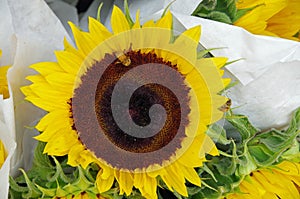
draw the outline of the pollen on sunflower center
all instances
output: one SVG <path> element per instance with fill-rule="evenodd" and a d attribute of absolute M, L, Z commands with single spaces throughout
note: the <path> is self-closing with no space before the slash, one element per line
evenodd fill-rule
<path fill-rule="evenodd" d="M 72 113 L 76 130 L 78 131 L 81 142 L 99 158 L 103 159 L 115 166 L 124 165 L 128 165 L 128 161 L 132 161 L 141 162 L 134 164 L 131 169 L 142 168 L 155 163 L 160 164 L 165 160 L 169 159 L 181 145 L 181 141 L 185 136 L 185 127 L 189 124 L 188 115 L 190 113 L 189 102 L 189 89 L 184 82 L 184 76 L 179 73 L 176 66 L 158 57 L 154 52 L 144 53 L 140 51 L 130 51 L 125 54 L 126 59 L 130 59 L 130 64 L 125 65 L 114 55 L 106 54 L 103 60 L 95 63 L 81 78 L 82 83 L 75 91 L 72 101 Z M 151 110 L 155 105 L 160 105 L 160 109 Z M 113 98 L 115 92 L 118 86 L 118 93 L 117 97 Z M 137 155 L 142 153 L 144 158 L 142 161 Z M 152 153 L 159 150 L 159 156 Z M 129 73 L 135 70 L 137 73 Z M 138 68 L 143 65 L 143 69 Z M 166 148 L 166 150 L 161 150 L 159 149 Z"/>

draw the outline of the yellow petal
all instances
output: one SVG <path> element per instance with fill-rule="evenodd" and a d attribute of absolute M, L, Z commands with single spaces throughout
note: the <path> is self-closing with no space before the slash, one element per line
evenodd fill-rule
<path fill-rule="evenodd" d="M 114 180 L 114 175 L 110 175 L 107 179 L 104 179 L 100 176 L 102 175 L 102 171 L 98 172 L 96 179 L 96 185 L 100 193 L 106 192 L 107 191 L 112 187 Z"/>
<path fill-rule="evenodd" d="M 130 27 L 128 22 L 125 16 L 121 10 L 121 9 L 114 5 L 112 13 L 111 22 L 112 29 L 114 33 L 115 34 L 116 34 L 130 30 Z"/>
<path fill-rule="evenodd" d="M 193 40 L 194 41 L 198 44 L 199 40 L 200 40 L 201 32 L 201 26 L 197 26 L 193 27 L 183 32 L 182 35 L 186 36 Z"/>
<path fill-rule="evenodd" d="M 204 139 L 201 145 L 199 146 L 201 146 L 200 153 L 199 152 L 200 157 L 204 157 L 206 153 L 210 153 L 209 154 L 214 156 L 219 155 L 218 149 L 216 147 L 213 141 L 209 136 L 205 135 Z"/>
<path fill-rule="evenodd" d="M 71 133 L 60 133 L 53 137 L 49 140 L 48 141 L 45 147 L 44 152 L 50 155 L 61 156 L 68 154 L 68 153 L 73 146 L 74 145 L 75 145 L 78 139 L 78 138 L 77 134 L 72 131 L 69 132 Z"/>
<path fill-rule="evenodd" d="M 71 22 L 69 22 L 69 24 L 71 28 L 75 41 L 76 45 L 78 49 L 82 54 L 86 56 L 90 54 L 92 51 L 97 45 L 98 44 L 94 41 L 93 41 L 91 37 L 88 33 L 82 32 Z"/>
<path fill-rule="evenodd" d="M 119 180 L 120 189 L 123 189 L 127 196 L 129 196 L 131 194 L 133 185 L 133 178 L 132 174 L 128 172 L 120 171 L 120 175 Z"/>
<path fill-rule="evenodd" d="M 153 20 L 148 20 L 150 21 L 145 22 L 142 27 L 144 28 L 149 27 L 155 27 L 155 24 Z"/>
<path fill-rule="evenodd" d="M 3 142 L 0 140 L 0 170 L 7 156 L 7 153 L 4 146 Z"/>
<path fill-rule="evenodd" d="M 170 29 L 172 28 L 172 23 L 173 23 L 172 19 L 172 15 L 170 11 L 168 11 L 163 17 L 156 22 L 156 27 Z"/>
<path fill-rule="evenodd" d="M 133 26 L 132 29 L 136 29 L 141 28 L 140 19 L 140 10 L 137 10 L 136 15 L 136 21 Z"/>
<path fill-rule="evenodd" d="M 4 99 L 9 98 L 8 82 L 7 81 L 7 72 L 10 67 L 11 66 L 1 66 L 0 69 L 0 95 L 4 95 L 3 96 Z"/>
<path fill-rule="evenodd" d="M 175 164 L 171 164 L 173 165 L 170 165 L 166 168 L 164 168 L 168 170 L 168 175 L 162 176 L 161 176 L 165 183 L 171 187 L 173 187 L 177 192 L 183 196 L 188 196 L 187 190 L 185 184 L 185 179 L 182 173 L 181 172 L 177 172 L 179 171 L 177 165 Z"/>
<path fill-rule="evenodd" d="M 68 122 L 70 115 L 67 110 L 55 110 L 45 115 L 39 122 L 36 126 L 36 129 L 40 131 L 44 131 L 48 126 L 56 127 L 58 127 L 53 125 L 53 122 L 60 122 L 62 119 L 61 127 L 66 126 L 64 125 L 69 123 L 65 123 L 63 122 Z"/>
<path fill-rule="evenodd" d="M 83 62 L 83 59 L 82 59 L 78 56 L 70 52 L 66 51 L 56 51 L 55 53 L 57 60 L 58 63 L 65 72 L 70 73 L 76 75 Z"/>
<path fill-rule="evenodd" d="M 81 153 L 85 150 L 82 144 L 81 143 L 77 143 L 79 144 L 76 144 L 70 149 L 68 157 L 68 161 L 67 163 L 71 166 L 75 167 L 79 165 L 79 161 L 77 160 L 80 160 Z"/>
<path fill-rule="evenodd" d="M 98 44 L 99 44 L 108 38 L 112 36 L 112 33 L 101 23 L 95 19 L 91 17 L 89 17 L 89 29 L 91 36 L 92 39 Z"/>
<path fill-rule="evenodd" d="M 51 101 L 47 101 L 43 100 L 39 97 L 33 96 L 28 96 L 24 98 L 29 101 L 35 105 L 36 106 L 45 110 L 49 112 L 51 111 L 60 110 L 64 110 L 69 108 L 68 104 L 66 103 L 55 103 L 55 104 Z"/>
<path fill-rule="evenodd" d="M 152 197 L 150 198 L 155 198 L 155 196 L 157 197 L 156 191 L 157 189 L 157 182 L 156 178 L 146 177 L 147 176 L 145 173 L 144 177 L 145 175 L 145 180 L 143 189 L 145 192 L 146 193 L 150 195 Z"/>
<path fill-rule="evenodd" d="M 41 63 L 34 64 L 29 67 L 35 70 L 41 74 L 42 76 L 46 76 L 55 72 L 64 72 L 63 70 L 58 63 L 54 62 L 39 62 Z"/>
<path fill-rule="evenodd" d="M 180 170 L 183 174 L 186 179 L 193 184 L 197 186 L 201 186 L 201 182 L 200 178 L 198 174 L 195 170 L 194 168 L 190 168 L 182 165 L 180 168 Z"/>

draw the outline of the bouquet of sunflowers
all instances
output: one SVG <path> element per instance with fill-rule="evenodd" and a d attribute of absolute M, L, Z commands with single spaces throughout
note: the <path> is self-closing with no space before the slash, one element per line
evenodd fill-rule
<path fill-rule="evenodd" d="M 7 19 L 0 23 L 0 45 L 3 53 L 0 71 L 0 198 L 25 199 L 43 198 L 48 199 L 128 199 L 191 199 L 262 198 L 295 199 L 300 198 L 300 12 L 300 0 L 258 0 L 254 1 L 216 0 L 184 0 L 93 1 L 85 12 L 78 14 L 84 1 L 0 0 L 0 11 Z"/>

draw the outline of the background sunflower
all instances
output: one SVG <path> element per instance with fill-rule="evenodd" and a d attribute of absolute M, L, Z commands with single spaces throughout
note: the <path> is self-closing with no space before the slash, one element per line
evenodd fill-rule
<path fill-rule="evenodd" d="M 201 2 L 192 15 L 239 26 L 254 34 L 273 36 L 299 41 L 299 35 L 300 27 L 299 23 L 300 17 L 300 1 L 296 0 L 254 0 L 256 1 L 248 0 L 239 1 L 229 0 L 222 0 L 212 1 L 206 0 Z"/>

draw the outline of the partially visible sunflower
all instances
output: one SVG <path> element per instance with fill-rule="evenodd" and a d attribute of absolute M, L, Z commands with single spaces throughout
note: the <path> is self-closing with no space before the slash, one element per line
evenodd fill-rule
<path fill-rule="evenodd" d="M 0 139 L 0 170 L 7 156 L 7 153 L 4 147 L 4 145 Z"/>
<path fill-rule="evenodd" d="M 296 163 L 287 161 L 283 161 L 282 163 L 271 168 L 266 168 L 253 171 L 250 175 L 246 177 L 240 185 L 238 193 L 231 194 L 226 197 L 228 199 L 254 199 L 252 198 L 261 199 L 293 199 L 300 198 L 300 163 Z"/>
<path fill-rule="evenodd" d="M 27 77 L 33 84 L 22 88 L 27 100 L 49 112 L 40 121 L 36 127 L 42 133 L 35 138 L 46 143 L 44 153 L 55 156 L 68 156 L 68 164 L 75 166 L 81 165 L 85 168 L 91 163 L 95 163 L 101 168 L 97 175 L 96 184 L 100 193 L 107 191 L 113 186 L 115 179 L 119 186 L 120 194 L 130 195 L 134 186 L 145 198 L 157 198 L 156 190 L 159 181 L 163 181 L 168 188 L 182 195 L 187 196 L 186 180 L 195 185 L 200 186 L 201 180 L 194 168 L 200 167 L 205 160 L 205 154 L 218 155 L 218 151 L 213 142 L 205 133 L 208 125 L 222 118 L 223 114 L 218 108 L 225 104 L 226 98 L 217 94 L 229 83 L 229 79 L 222 79 L 223 72 L 219 69 L 226 64 L 227 58 L 197 58 L 197 48 L 200 36 L 200 26 L 187 30 L 180 35 L 174 36 L 172 29 L 172 16 L 169 11 L 155 23 L 152 19 L 141 26 L 138 12 L 135 23 L 131 23 L 116 5 L 112 13 L 111 23 L 113 34 L 100 23 L 93 18 L 89 18 L 89 32 L 82 32 L 74 24 L 70 23 L 77 47 L 77 49 L 65 41 L 65 50 L 56 53 L 57 62 L 48 62 L 40 63 L 30 66 L 41 74 Z M 116 89 L 120 92 L 114 98 Z M 157 109 L 153 108 L 155 104 Z"/>
<path fill-rule="evenodd" d="M 244 28 L 250 32 L 255 34 L 275 36 L 294 40 L 299 41 L 298 35 L 300 30 L 300 0 L 245 0 L 241 1 L 237 1 L 236 5 L 238 9 L 244 9 L 253 8 L 253 9 L 233 23 L 236 25 Z"/>
<path fill-rule="evenodd" d="M 8 85 L 7 81 L 7 77 L 6 77 L 9 66 L 0 66 L 0 95 L 2 95 L 4 99 L 9 97 Z M 0 168 L 1 168 L 5 160 L 7 155 L 6 150 L 5 151 L 4 145 L 0 139 Z M 0 58 L 2 54 L 2 53 L 1 49 L 0 52 Z"/>
<path fill-rule="evenodd" d="M 9 97 L 8 85 L 7 78 L 7 71 L 9 68 L 9 66 L 0 66 L 0 95 L 3 95 L 4 100 L 5 99 Z M 0 52 L 0 58 L 2 54 L 2 53 L 1 49 Z"/>
<path fill-rule="evenodd" d="M 82 193 L 75 196 L 69 197 L 55 197 L 52 199 L 101 199 L 105 199 L 105 198 L 99 195 L 100 196 L 96 196 L 96 198 L 95 197 L 91 197 L 86 193 Z"/>

